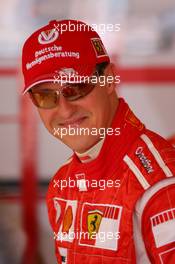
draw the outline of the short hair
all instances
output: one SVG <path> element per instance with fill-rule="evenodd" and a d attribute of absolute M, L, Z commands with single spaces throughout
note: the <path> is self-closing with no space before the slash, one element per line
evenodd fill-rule
<path fill-rule="evenodd" d="M 99 76 L 104 74 L 104 71 L 107 66 L 108 64 L 109 66 L 109 62 L 103 62 L 101 63 L 96 65 L 96 71 L 97 71 Z"/>

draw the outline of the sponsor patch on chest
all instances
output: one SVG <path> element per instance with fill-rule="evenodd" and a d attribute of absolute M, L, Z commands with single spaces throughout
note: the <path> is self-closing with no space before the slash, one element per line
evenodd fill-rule
<path fill-rule="evenodd" d="M 148 173 L 150 173 L 154 172 L 153 168 L 151 164 L 151 160 L 148 159 L 143 151 L 143 146 L 142 148 L 141 146 L 137 148 L 135 152 L 135 154 L 138 158 L 145 169 Z"/>

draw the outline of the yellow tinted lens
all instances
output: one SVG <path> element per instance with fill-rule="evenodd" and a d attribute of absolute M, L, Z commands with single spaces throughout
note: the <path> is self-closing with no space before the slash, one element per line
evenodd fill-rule
<path fill-rule="evenodd" d="M 30 94 L 35 105 L 40 108 L 46 108 L 44 109 L 54 108 L 57 104 L 59 94 L 57 94 L 57 91 L 51 90 L 45 90 L 47 91 L 41 90 L 43 91 L 39 91 L 31 92 Z"/>

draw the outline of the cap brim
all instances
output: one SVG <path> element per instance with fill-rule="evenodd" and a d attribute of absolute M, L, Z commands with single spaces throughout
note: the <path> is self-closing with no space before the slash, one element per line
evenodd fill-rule
<path fill-rule="evenodd" d="M 50 79 L 52 78 L 44 79 L 42 77 L 42 79 L 32 83 L 30 86 L 26 87 L 22 93 L 23 95 L 27 93 L 30 89 L 39 84 L 47 82 L 55 82 L 55 78 Z"/>
<path fill-rule="evenodd" d="M 74 69 L 77 73 L 77 79 L 79 78 L 83 80 L 83 77 L 89 77 L 93 74 L 95 69 L 95 65 L 75 65 L 77 66 L 63 67 L 59 67 L 61 68 L 57 70 L 58 73 L 55 72 L 42 75 L 37 78 L 34 79 L 30 84 L 25 87 L 22 94 L 24 95 L 26 93 L 32 88 L 37 85 L 43 83 L 48 82 L 52 82 L 56 83 L 62 82 L 63 84 L 63 77 L 67 76 L 66 75 L 64 76 L 60 74 L 59 73 L 59 71 L 63 71 L 63 69 Z M 70 75 L 69 78 L 69 79 L 72 83 L 74 78 L 75 80 L 75 77 Z"/>

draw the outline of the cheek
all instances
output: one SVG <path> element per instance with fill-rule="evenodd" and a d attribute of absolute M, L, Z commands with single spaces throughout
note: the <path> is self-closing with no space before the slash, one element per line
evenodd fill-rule
<path fill-rule="evenodd" d="M 109 114 L 110 105 L 109 104 L 109 96 L 106 91 L 105 87 L 101 86 L 103 87 L 98 87 L 90 94 L 88 95 L 84 101 L 84 108 L 86 108 L 90 113 L 91 111 L 91 126 L 98 127 L 104 127 L 107 121 Z"/>
<path fill-rule="evenodd" d="M 38 112 L 41 119 L 46 128 L 50 131 L 52 130 L 51 126 L 50 125 L 52 119 L 52 115 L 53 115 L 51 112 L 51 111 L 40 109 L 38 109 Z"/>

